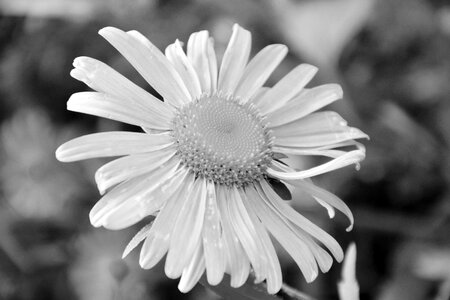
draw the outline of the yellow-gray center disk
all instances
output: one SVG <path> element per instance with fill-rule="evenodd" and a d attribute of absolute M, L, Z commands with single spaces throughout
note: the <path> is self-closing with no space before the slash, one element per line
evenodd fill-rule
<path fill-rule="evenodd" d="M 272 158 L 272 138 L 261 117 L 252 104 L 241 104 L 234 98 L 216 94 L 203 96 L 180 109 L 173 121 L 173 135 L 177 145 L 177 153 L 183 164 L 192 170 L 196 175 L 213 181 L 218 184 L 244 186 L 263 177 L 268 164 Z"/>

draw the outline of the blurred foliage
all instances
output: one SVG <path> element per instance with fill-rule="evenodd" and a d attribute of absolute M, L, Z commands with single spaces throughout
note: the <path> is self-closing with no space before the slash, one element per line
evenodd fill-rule
<path fill-rule="evenodd" d="M 177 291 L 177 281 L 166 279 L 161 264 L 152 270 L 140 270 L 135 255 L 121 261 L 121 253 L 135 229 L 113 232 L 91 228 L 88 219 L 89 209 L 99 197 L 93 183 L 93 172 L 103 162 L 99 160 L 64 165 L 54 159 L 54 149 L 62 142 L 85 133 L 126 128 L 121 124 L 65 111 L 65 104 L 71 93 L 88 89 L 69 76 L 72 60 L 77 56 L 88 55 L 106 62 L 148 90 L 154 92 L 120 55 L 96 34 L 99 29 L 109 25 L 142 31 L 161 49 L 177 38 L 187 42 L 190 32 L 206 28 L 214 35 L 219 59 L 226 47 L 232 24 L 236 22 L 253 32 L 253 52 L 270 43 L 286 43 L 291 52 L 269 81 L 269 85 L 282 77 L 287 71 L 303 61 L 319 65 L 321 69 L 313 83 L 338 82 L 344 86 L 345 99 L 331 107 L 372 137 L 367 143 L 367 158 L 359 172 L 349 168 L 319 177 L 315 181 L 342 197 L 354 211 L 356 222 L 352 233 L 344 233 L 344 218 L 337 216 L 334 222 L 327 220 L 326 213 L 294 193 L 296 208 L 334 235 L 344 246 L 353 239 L 358 247 L 357 275 L 362 299 L 447 299 L 450 292 L 450 52 L 450 4 L 443 0 L 364 0 L 319 0 L 241 1 L 191 0 L 187 1 L 139 0 L 0 0 L 0 193 L 0 299 L 218 299 L 213 293 L 199 286 L 186 296 Z M 286 282 L 318 299 L 336 299 L 340 266 L 335 264 L 329 274 L 322 275 L 312 284 L 305 284 L 297 268 L 282 251 L 281 261 Z M 298 161 L 299 167 L 310 162 Z"/>

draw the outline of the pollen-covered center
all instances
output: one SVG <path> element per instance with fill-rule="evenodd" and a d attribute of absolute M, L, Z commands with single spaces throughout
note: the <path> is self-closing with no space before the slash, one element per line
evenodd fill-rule
<path fill-rule="evenodd" d="M 198 176 L 202 176 L 219 184 L 243 186 L 251 182 L 261 179 L 272 157 L 271 147 L 272 139 L 261 117 L 252 104 L 240 104 L 236 99 L 215 94 L 211 96 L 203 96 L 180 109 L 173 122 L 173 132 L 178 148 L 177 153 L 181 159 L 182 163 L 192 170 Z"/>

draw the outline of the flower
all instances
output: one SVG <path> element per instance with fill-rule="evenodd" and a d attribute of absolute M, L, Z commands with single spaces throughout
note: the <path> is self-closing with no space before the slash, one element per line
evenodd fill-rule
<path fill-rule="evenodd" d="M 163 103 L 103 63 L 88 57 L 76 57 L 71 75 L 97 91 L 72 94 L 67 105 L 69 110 L 103 117 L 142 127 L 144 132 L 103 132 L 80 137 L 63 144 L 56 152 L 57 159 L 67 162 L 97 157 L 124 156 L 106 164 L 96 172 L 95 178 L 102 197 L 90 212 L 91 224 L 115 230 L 128 227 L 151 215 L 157 216 L 135 236 L 125 250 L 124 257 L 143 240 L 139 262 L 142 268 L 151 268 L 166 255 L 165 272 L 169 278 L 180 278 L 179 290 L 188 293 L 205 271 L 209 284 L 214 285 L 221 281 L 225 272 L 231 275 L 231 287 L 241 287 L 253 269 L 257 283 L 266 280 L 268 293 L 277 293 L 282 285 L 281 267 L 269 234 L 281 244 L 296 262 L 308 282 L 315 279 L 319 271 L 328 272 L 333 260 L 324 247 L 340 262 L 344 254 L 335 239 L 292 208 L 277 195 L 269 180 L 296 186 L 311 195 L 333 215 L 335 207 L 350 219 L 350 230 L 353 223 L 351 211 L 338 197 L 310 183 L 309 177 L 360 162 L 365 156 L 365 148 L 354 139 L 367 137 L 362 131 L 349 127 L 337 113 L 317 110 L 343 96 L 339 85 L 328 84 L 309 89 L 304 87 L 318 70 L 313 66 L 301 63 L 271 88 L 262 86 L 287 53 L 287 47 L 279 44 L 267 46 L 248 62 L 251 45 L 251 33 L 236 24 L 219 69 L 212 41 L 207 30 L 194 33 L 189 38 L 186 55 L 179 40 L 165 48 L 165 55 L 137 31 L 126 32 L 108 26 L 98 32 L 119 51 L 163 98 Z M 330 157 L 330 161 L 306 170 L 296 170 L 280 161 L 286 155 L 310 155 Z"/>

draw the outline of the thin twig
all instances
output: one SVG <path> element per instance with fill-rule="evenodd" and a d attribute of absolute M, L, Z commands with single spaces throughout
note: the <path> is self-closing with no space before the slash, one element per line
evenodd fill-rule
<path fill-rule="evenodd" d="M 294 299 L 301 300 L 316 300 L 316 299 L 290 286 L 285 283 L 283 283 L 281 288 L 284 293 L 290 297 Z"/>

